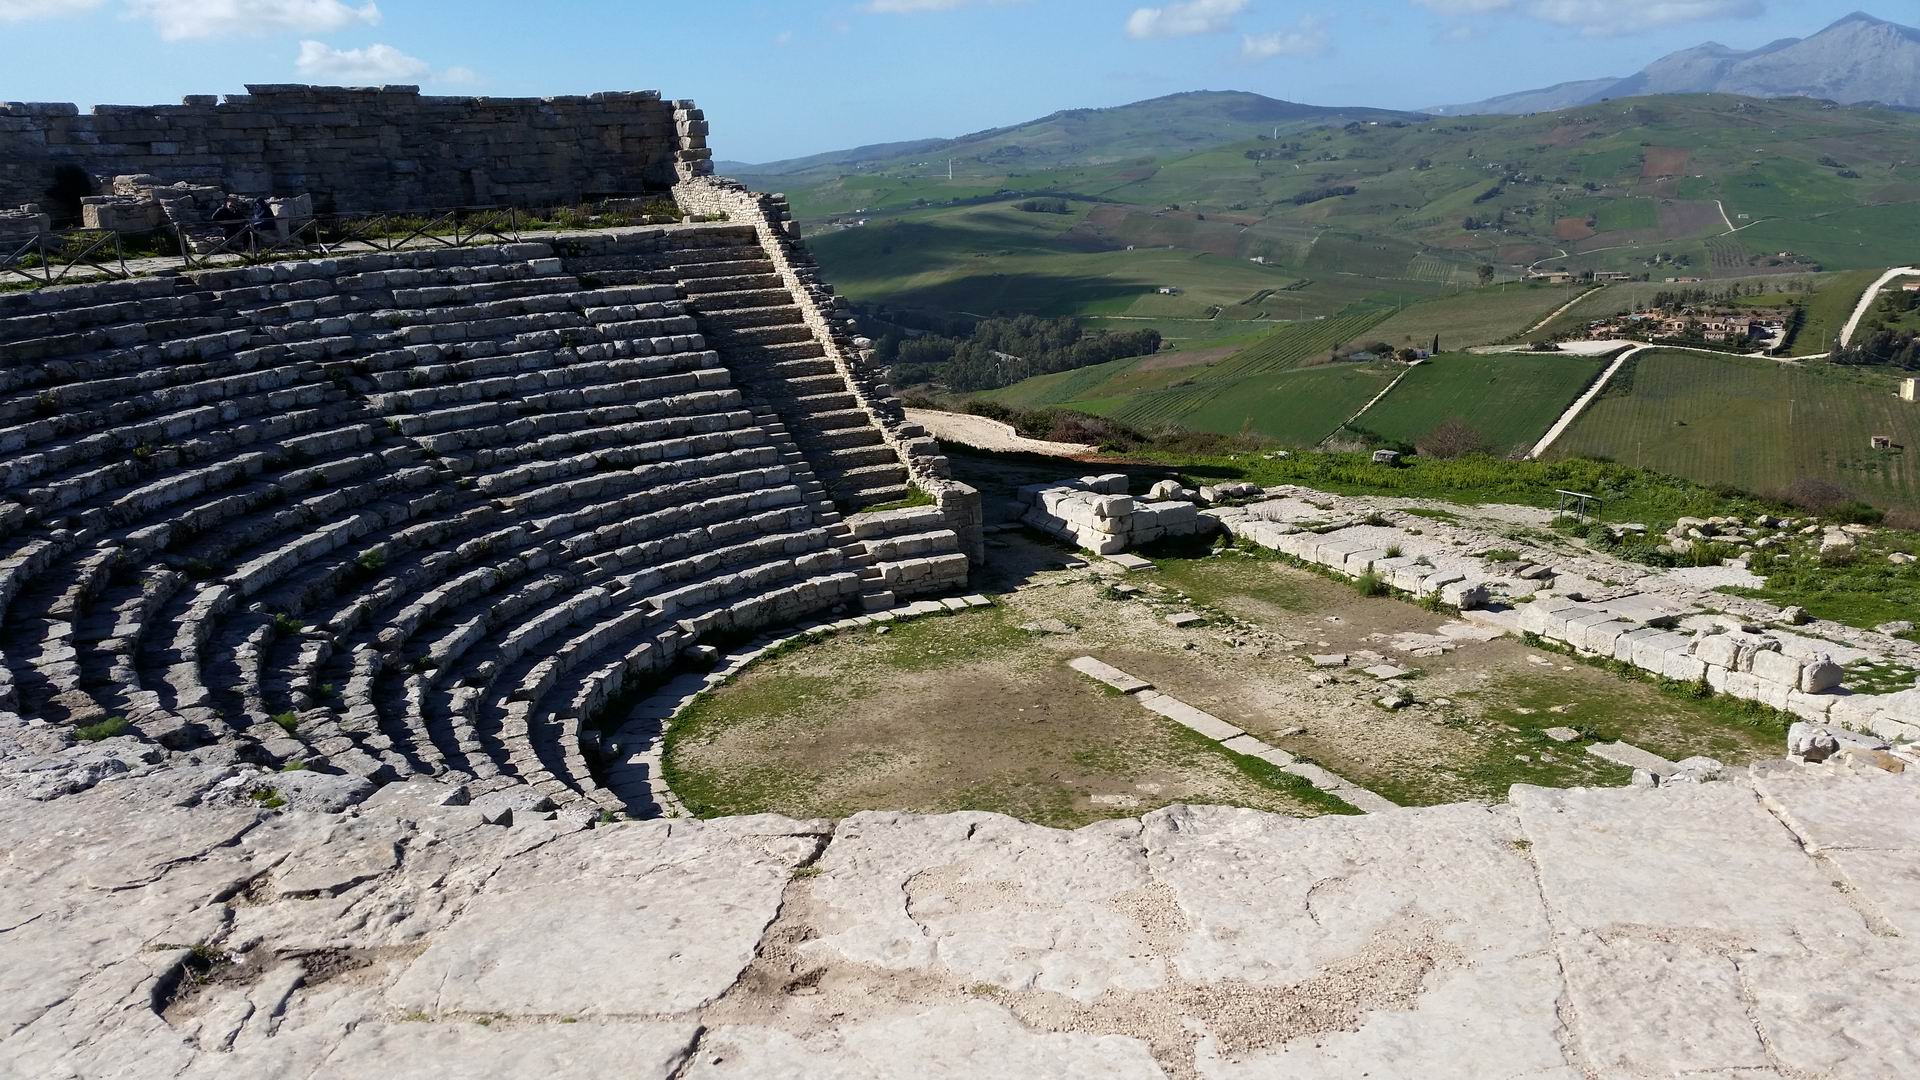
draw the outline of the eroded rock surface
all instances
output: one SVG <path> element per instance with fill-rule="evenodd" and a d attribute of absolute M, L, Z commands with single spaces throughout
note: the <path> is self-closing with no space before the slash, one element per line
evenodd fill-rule
<path fill-rule="evenodd" d="M 339 813 L 263 807 L 225 797 L 234 767 L 123 773 L 51 802 L 0 794 L 0 1076 L 42 1078 L 242 1078 L 978 1076 L 1568 1078 L 1629 1076 L 1874 1077 L 1920 1075 L 1910 1019 L 1920 1007 L 1920 780 L 1873 770 L 1775 764 L 1713 784 L 1570 792 L 1516 787 L 1509 805 L 1455 805 L 1302 821 L 1243 809 L 1183 806 L 1063 833 L 988 814 L 861 813 L 836 824 L 767 817 L 598 824 L 578 815 L 518 811 L 504 825 L 454 787 L 413 781 Z"/>

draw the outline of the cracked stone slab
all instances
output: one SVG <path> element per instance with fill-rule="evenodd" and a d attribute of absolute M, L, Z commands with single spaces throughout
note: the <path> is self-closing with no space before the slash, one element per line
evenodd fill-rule
<path fill-rule="evenodd" d="M 768 1026 L 723 1026 L 710 1031 L 685 1075 L 690 1080 L 721 1077 L 780 1078 L 787 1080 L 828 1076 L 850 1080 L 971 1080 L 978 1077 L 1098 1077 L 1119 1080 L 1163 1080 L 1165 1074 L 1140 1040 L 1117 1034 L 1043 1033 L 1021 1024 L 1007 1009 L 987 1002 L 970 1002 L 841 1023 L 810 1036 L 799 1036 Z"/>
<path fill-rule="evenodd" d="M 1808 851 L 1826 859 L 1858 897 L 1869 917 L 1878 918 L 1904 935 L 1920 938 L 1920 776 L 1814 766 L 1781 765 L 1756 772 L 1753 783 L 1767 807 L 1791 830 Z"/>
<path fill-rule="evenodd" d="M 1457 804 L 1378 817 L 1321 818 L 1285 828 L 1254 812 L 1222 807 L 1176 807 L 1146 815 L 1148 862 L 1172 890 L 1190 927 L 1175 958 L 1176 973 L 1194 984 L 1300 988 L 1304 1013 L 1326 1018 L 1297 1032 L 1279 1015 L 1266 1047 L 1238 1056 L 1203 1045 L 1202 1076 L 1426 1077 L 1572 1076 L 1557 1039 L 1559 978 L 1547 950 L 1548 926 L 1513 814 L 1504 808 Z M 1459 1058 L 1442 1047 L 1462 1047 Z"/>
<path fill-rule="evenodd" d="M 820 863 L 811 889 L 819 910 L 816 938 L 801 949 L 802 955 L 828 954 L 843 961 L 896 970 L 935 970 L 969 983 L 983 982 L 1013 990 L 1045 990 L 1089 1001 L 1109 989 L 1150 990 L 1163 984 L 1165 963 L 1149 953 L 1141 928 L 1113 903 L 1151 880 L 1139 844 L 1139 821 L 1109 821 L 1066 833 L 991 814 L 964 813 L 935 818 L 868 811 L 843 820 Z"/>
<path fill-rule="evenodd" d="M 543 1080 L 598 1080 L 613 1076 L 638 1080 L 666 1080 L 684 1065 L 699 1027 L 691 1021 L 615 1021 L 510 1025 L 458 1021 L 373 1023 L 358 1026 L 343 1038 L 318 1073 L 332 1080 L 443 1080 L 450 1077 L 537 1077 Z"/>
<path fill-rule="evenodd" d="M 1516 785 L 1509 793 L 1540 871 L 1540 885 L 1560 931 L 1569 934 L 1631 925 L 1665 932 L 1720 935 L 1771 951 L 1802 951 L 1810 946 L 1855 953 L 1873 943 L 1873 935 L 1822 867 L 1804 852 L 1789 831 L 1761 805 L 1748 781 L 1734 779 L 1722 782 L 1643 789 L 1547 789 Z"/>
<path fill-rule="evenodd" d="M 723 993 L 750 961 L 794 868 L 815 855 L 824 827 L 749 818 L 710 823 L 671 821 L 575 834 L 510 861 L 485 889 L 403 974 L 386 995 L 394 1007 L 436 1014 L 452 1012 L 578 1016 L 674 1013 L 698 1007 Z"/>

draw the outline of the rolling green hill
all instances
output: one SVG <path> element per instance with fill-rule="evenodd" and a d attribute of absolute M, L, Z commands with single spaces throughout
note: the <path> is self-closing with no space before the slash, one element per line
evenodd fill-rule
<path fill-rule="evenodd" d="M 1337 347 L 1376 342 L 1454 350 L 1554 333 L 1692 282 L 1756 305 L 1803 304 L 1809 316 L 1793 352 L 1819 352 L 1878 270 L 1914 261 L 1920 244 L 1920 114 L 1807 100 L 1681 95 L 1616 100 L 1549 113 L 1441 118 L 1342 111 L 1262 115 L 1260 102 L 1191 94 L 1117 110 L 1065 114 L 933 148 L 918 143 L 803 163 L 779 177 L 827 274 L 864 313 L 1074 315 L 1094 327 L 1155 328 L 1168 343 L 1161 353 L 1028 380 L 984 395 L 1012 406 L 1073 408 L 1143 427 L 1260 433 L 1292 446 L 1318 444 L 1405 370 L 1396 364 L 1328 362 Z M 1740 407 L 1770 418 L 1790 400 L 1834 402 L 1830 446 L 1808 433 L 1795 450 L 1717 449 L 1673 432 L 1641 449 L 1670 418 L 1653 405 L 1626 407 L 1612 391 L 1564 438 L 1559 451 L 1615 455 L 1698 478 L 1778 491 L 1800 473 L 1829 476 L 1886 505 L 1914 505 L 1904 465 L 1867 458 L 1853 446 L 1866 424 L 1904 435 L 1908 421 L 1833 390 L 1811 367 L 1715 383 Z M 1409 441 L 1457 413 L 1506 450 L 1534 439 L 1591 375 L 1587 360 L 1483 357 L 1418 372 L 1357 423 L 1383 437 Z M 1530 271 L 1621 272 L 1639 280 L 1602 287 L 1520 282 Z M 1740 371 L 1707 357 L 1699 371 Z"/>
<path fill-rule="evenodd" d="M 1530 116 L 1347 119 L 1348 113 L 1278 121 L 1250 138 L 1167 152 L 1164 137 L 1109 121 L 1069 139 L 1057 123 L 1021 136 L 1053 150 L 1012 153 L 1000 145 L 956 160 L 951 181 L 945 163 L 914 155 L 812 168 L 778 178 L 837 281 L 900 277 L 901 263 L 876 264 L 877 250 L 910 250 L 913 234 L 897 232 L 871 242 L 846 235 L 904 225 L 937 232 L 931 252 L 986 256 L 1023 247 L 1077 259 L 1151 248 L 1263 263 L 1307 282 L 1294 290 L 1335 290 L 1347 276 L 1427 295 L 1472 285 L 1481 263 L 1511 277 L 1531 267 L 1623 271 L 1637 276 L 1725 278 L 1767 273 L 1883 267 L 1906 261 L 1920 243 L 1920 115 L 1870 107 L 1839 108 L 1804 99 L 1765 100 L 1699 95 L 1631 99 Z M 1013 208 L 1033 192 L 1067 197 L 1066 214 L 1025 214 Z M 1224 121 L 1181 128 L 1179 139 L 1211 137 L 1247 123 Z M 1266 317 L 1286 317 L 1285 304 L 1264 310 Z M 986 220 L 975 213 L 987 206 L 1003 212 Z"/>

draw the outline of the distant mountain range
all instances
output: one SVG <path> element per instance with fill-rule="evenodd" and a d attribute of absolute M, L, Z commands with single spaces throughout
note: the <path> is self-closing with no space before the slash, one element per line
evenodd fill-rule
<path fill-rule="evenodd" d="M 1047 168 L 1063 164 L 1098 164 L 1201 150 L 1267 133 L 1274 127 L 1304 121 L 1325 122 L 1412 119 L 1419 115 L 1380 109 L 1311 106 L 1238 91 L 1190 91 L 1109 108 L 1063 110 L 1035 120 L 947 139 L 928 139 L 876 144 L 769 163 L 715 162 L 722 175 L 771 178 L 897 163 L 904 160 L 957 158 L 990 161 L 1013 167 Z"/>
<path fill-rule="evenodd" d="M 1805 96 L 1845 103 L 1876 103 L 1905 108 L 1920 108 L 1920 30 L 1854 12 L 1809 38 L 1783 39 L 1751 51 L 1737 51 L 1713 42 L 1669 54 L 1632 76 L 1577 81 L 1503 95 L 1478 102 L 1428 109 L 1441 115 L 1510 114 L 1556 110 L 1616 98 L 1679 93 L 1720 93 L 1759 97 Z"/>

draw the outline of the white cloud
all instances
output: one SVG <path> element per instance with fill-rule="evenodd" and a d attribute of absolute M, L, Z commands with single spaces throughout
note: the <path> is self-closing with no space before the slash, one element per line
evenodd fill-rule
<path fill-rule="evenodd" d="M 1516 0 L 1412 0 L 1416 5 L 1427 8 L 1446 15 L 1459 15 L 1478 14 L 1492 11 L 1509 9 L 1515 5 Z"/>
<path fill-rule="evenodd" d="M 995 7 L 1016 6 L 1026 4 L 1031 0 L 865 0 L 860 9 L 868 13 L 879 14 L 908 14 L 952 10 L 982 2 Z"/>
<path fill-rule="evenodd" d="M 1764 12 L 1767 0 L 1412 0 L 1415 4 L 1447 16 L 1466 16 L 1514 10 L 1543 21 L 1598 32 L 1626 32 L 1636 29 L 1716 18 L 1756 16 Z"/>
<path fill-rule="evenodd" d="M 1625 31 L 1640 27 L 1671 24 L 1723 17 L 1750 17 L 1762 14 L 1764 7 L 1763 0 L 1533 0 L 1529 5 L 1530 14 L 1545 21 L 1592 30 Z"/>
<path fill-rule="evenodd" d="M 104 0 L 0 0 L 0 23 L 18 22 L 73 15 L 99 6 Z"/>
<path fill-rule="evenodd" d="M 432 74 L 432 64 L 385 44 L 374 44 L 360 49 L 338 49 L 318 41 L 306 40 L 301 42 L 296 67 L 302 76 L 356 84 L 375 84 L 404 82 Z"/>
<path fill-rule="evenodd" d="M 795 34 L 792 30 L 783 30 L 776 34 L 774 40 L 776 47 L 784 48 L 791 44 Z"/>
<path fill-rule="evenodd" d="M 151 21 L 162 38 L 169 41 L 210 38 L 241 34 L 291 31 L 309 33 L 333 32 L 357 25 L 377 25 L 382 16 L 375 2 L 352 6 L 339 0 L 125 0 L 129 15 Z"/>
<path fill-rule="evenodd" d="M 1262 61 L 1281 56 L 1316 56 L 1326 52 L 1329 44 L 1327 31 L 1322 20 L 1312 16 L 1304 17 L 1294 28 L 1269 33 L 1242 35 L 1242 56 L 1251 60 Z"/>
<path fill-rule="evenodd" d="M 1232 28 L 1233 19 L 1247 8 L 1248 0 L 1184 0 L 1157 8 L 1145 7 L 1136 9 L 1127 20 L 1126 31 L 1129 36 L 1138 39 L 1172 38 L 1224 32 Z"/>

